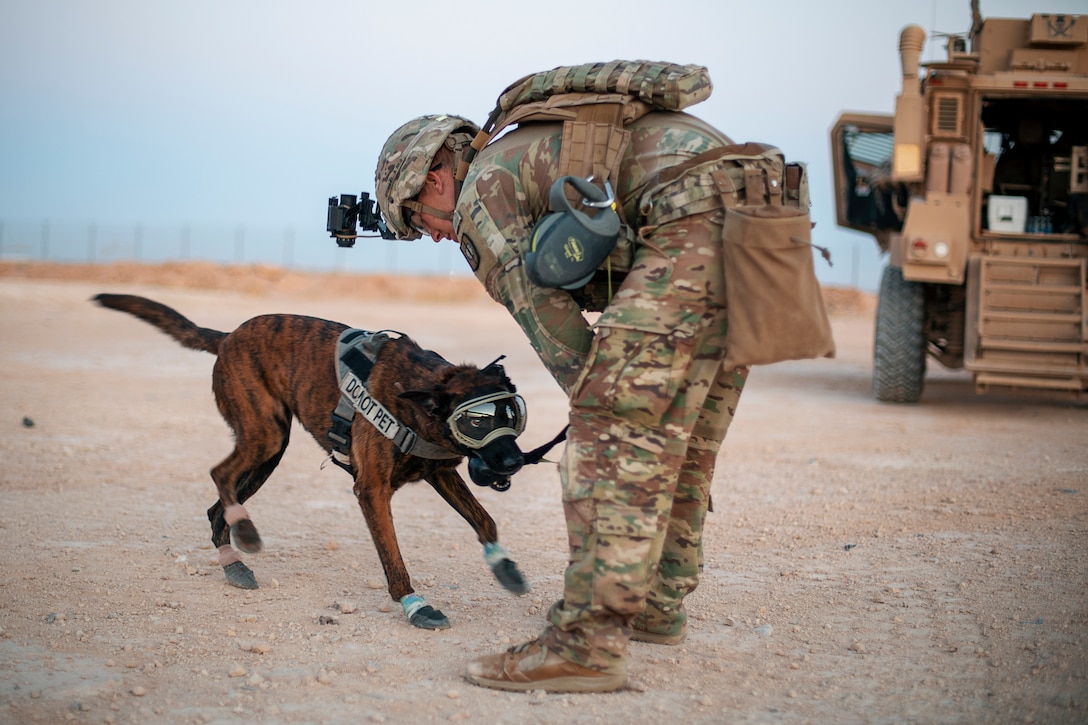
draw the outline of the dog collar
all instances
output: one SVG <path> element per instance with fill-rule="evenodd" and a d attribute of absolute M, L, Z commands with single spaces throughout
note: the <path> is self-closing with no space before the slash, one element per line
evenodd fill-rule
<path fill-rule="evenodd" d="M 378 353 L 385 342 L 403 335 L 394 331 L 371 332 L 352 328 L 343 332 L 338 340 L 337 367 L 341 396 L 332 415 L 332 425 L 327 436 L 332 441 L 334 460 L 341 465 L 347 465 L 349 460 L 351 423 L 356 411 L 381 433 L 392 441 L 401 453 L 435 460 L 461 458 L 462 454 L 423 439 L 407 426 L 399 421 L 387 408 L 371 395 L 365 384 Z"/>

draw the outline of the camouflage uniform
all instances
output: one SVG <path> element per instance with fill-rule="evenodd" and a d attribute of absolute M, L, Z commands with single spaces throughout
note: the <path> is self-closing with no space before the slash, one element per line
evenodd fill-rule
<path fill-rule="evenodd" d="M 621 161 L 616 191 L 625 219 L 639 230 L 631 267 L 592 329 L 581 312 L 594 306 L 564 290 L 538 288 L 529 281 L 522 263 L 535 222 L 548 212 L 547 194 L 557 175 L 560 125 L 527 124 L 493 142 L 474 160 L 458 200 L 453 221 L 464 256 L 492 297 L 508 308 L 571 401 L 570 428 L 560 469 L 570 551 L 563 599 L 552 605 L 543 643 L 572 662 L 607 672 L 622 668 L 632 624 L 647 632 L 682 635 L 686 623 L 682 598 L 696 587 L 701 569 L 701 538 L 716 458 L 747 376 L 747 368 L 723 368 L 727 323 L 721 245 L 722 206 L 707 167 L 696 167 L 666 185 L 655 184 L 655 173 L 732 141 L 709 125 L 685 113 L 653 112 L 631 125 L 632 139 Z"/>

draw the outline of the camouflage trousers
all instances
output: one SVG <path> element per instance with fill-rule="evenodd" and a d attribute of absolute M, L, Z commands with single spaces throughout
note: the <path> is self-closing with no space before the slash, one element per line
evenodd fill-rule
<path fill-rule="evenodd" d="M 645 231 L 632 268 L 609 308 L 601 316 L 586 365 L 572 392 L 570 423 L 565 451 L 560 467 L 570 553 L 562 600 L 552 606 L 542 638 L 545 644 L 568 660 L 603 671 L 615 671 L 623 664 L 632 624 L 653 632 L 678 633 L 685 627 L 684 597 L 696 588 L 702 565 L 702 535 L 717 454 L 734 414 L 748 371 L 723 367 L 727 322 L 721 256 L 721 211 L 691 215 Z"/>

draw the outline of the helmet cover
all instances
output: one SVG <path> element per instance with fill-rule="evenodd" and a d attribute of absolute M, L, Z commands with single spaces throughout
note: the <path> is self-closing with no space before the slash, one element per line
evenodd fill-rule
<path fill-rule="evenodd" d="M 406 240 L 419 239 L 422 235 L 409 224 L 402 204 L 417 196 L 440 148 L 445 145 L 456 151 L 468 141 L 450 137 L 459 132 L 469 135 L 469 142 L 479 129 L 472 121 L 459 116 L 442 114 L 422 116 L 405 123 L 389 137 L 382 149 L 375 173 L 375 186 L 378 205 L 387 225 L 395 234 L 397 239 Z"/>

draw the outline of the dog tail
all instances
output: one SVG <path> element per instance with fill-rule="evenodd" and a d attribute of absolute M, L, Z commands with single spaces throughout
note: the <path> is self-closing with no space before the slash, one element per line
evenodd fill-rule
<path fill-rule="evenodd" d="M 228 333 L 198 326 L 182 315 L 171 308 L 149 299 L 138 296 L 102 293 L 95 296 L 92 300 L 104 307 L 126 312 L 156 327 L 173 338 L 186 348 L 217 354 L 221 343 Z"/>

